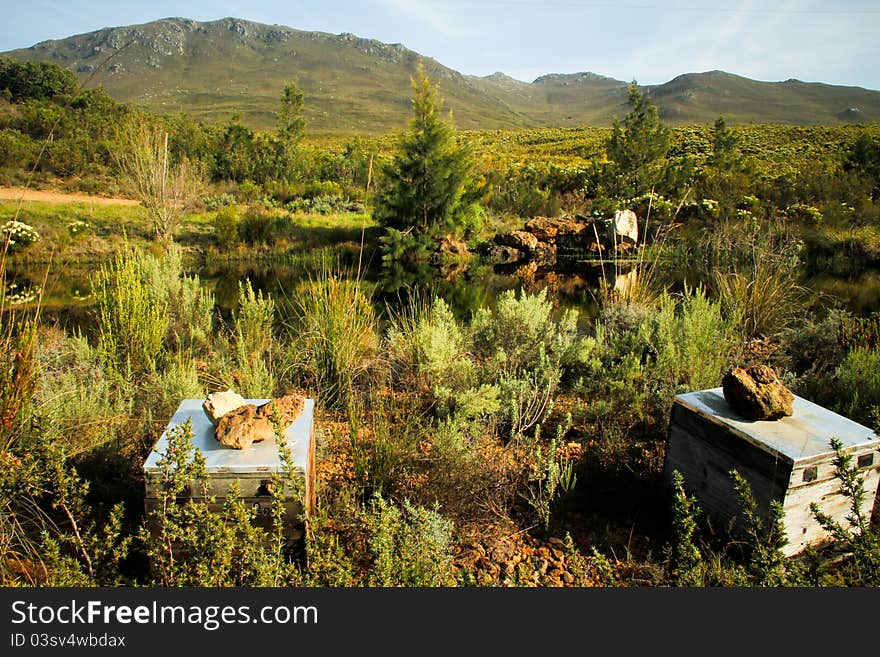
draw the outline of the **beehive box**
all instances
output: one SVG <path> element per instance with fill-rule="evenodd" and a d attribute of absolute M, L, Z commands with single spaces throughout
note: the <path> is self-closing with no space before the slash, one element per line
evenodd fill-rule
<path fill-rule="evenodd" d="M 271 525 L 271 480 L 273 474 L 284 472 L 276 443 L 268 440 L 252 444 L 248 449 L 238 450 L 223 445 L 216 440 L 213 425 L 202 407 L 203 399 L 187 399 L 182 402 L 144 463 L 145 491 L 145 509 L 148 515 L 158 505 L 161 482 L 161 471 L 158 462 L 168 449 L 168 431 L 192 418 L 193 446 L 199 449 L 204 457 L 208 476 L 206 495 L 216 499 L 210 505 L 213 510 L 221 511 L 225 499 L 233 484 L 237 484 L 239 498 L 256 511 L 258 523 L 268 529 Z M 303 522 L 314 507 L 315 446 L 314 433 L 314 399 L 306 399 L 303 412 L 284 432 L 296 473 L 303 479 L 305 492 L 303 498 L 305 505 L 291 494 L 290 485 L 285 482 L 285 530 L 289 539 L 301 538 Z M 247 403 L 259 405 L 266 403 L 269 399 L 248 399 Z"/>
<path fill-rule="evenodd" d="M 666 480 L 670 483 L 675 469 L 683 475 L 686 491 L 697 498 L 703 511 L 722 528 L 742 512 L 729 472 L 735 469 L 749 482 L 761 512 L 767 519 L 771 501 L 778 500 L 785 510 L 784 524 L 788 541 L 784 551 L 788 557 L 798 553 L 808 546 L 822 543 L 829 537 L 812 516 L 809 505 L 815 501 L 822 510 L 845 525 L 850 502 L 839 493 L 839 480 L 835 477 L 834 452 L 830 445 L 831 438 L 838 438 L 865 478 L 866 494 L 862 511 L 870 518 L 880 477 L 880 438 L 870 429 L 795 395 L 792 416 L 774 421 L 747 421 L 734 412 L 724 398 L 721 387 L 677 396 L 672 409 L 665 466 Z"/>

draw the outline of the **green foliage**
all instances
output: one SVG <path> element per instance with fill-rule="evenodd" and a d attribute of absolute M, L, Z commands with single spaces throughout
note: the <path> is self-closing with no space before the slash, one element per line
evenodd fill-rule
<path fill-rule="evenodd" d="M 744 251 L 742 261 L 736 261 L 724 268 L 716 268 L 713 272 L 714 285 L 727 314 L 740 322 L 740 330 L 744 340 L 761 336 L 774 337 L 786 330 L 800 313 L 804 290 L 799 281 L 800 273 L 798 266 L 802 244 L 795 241 L 767 242 L 757 230 L 753 229 Z"/>
<path fill-rule="evenodd" d="M 363 291 L 363 283 L 331 272 L 325 269 L 317 279 L 308 281 L 298 290 L 294 300 L 294 316 L 288 327 L 292 348 L 293 365 L 303 370 L 316 389 L 320 402 L 327 408 L 345 408 L 361 384 L 365 383 L 373 369 L 377 340 L 375 315 L 369 299 Z"/>
<path fill-rule="evenodd" d="M 457 144 L 453 128 L 440 117 L 441 106 L 437 98 L 437 87 L 432 85 L 421 64 L 414 82 L 413 115 L 409 132 L 403 136 L 393 160 L 384 170 L 386 180 L 381 190 L 374 199 L 374 216 L 384 226 L 402 231 L 413 229 L 420 234 L 425 235 L 451 228 L 465 212 L 473 200 L 470 190 L 471 166 L 467 152 Z"/>
<path fill-rule="evenodd" d="M 273 520 L 271 534 L 254 525 L 255 516 L 238 497 L 237 487 L 233 486 L 223 505 L 222 511 L 212 511 L 210 507 L 216 500 L 207 494 L 207 476 L 203 455 L 192 446 L 192 432 L 191 419 L 174 427 L 168 432 L 168 448 L 159 461 L 157 506 L 150 514 L 139 534 L 145 552 L 150 559 L 154 585 L 169 586 L 278 586 L 298 581 L 298 571 L 283 552 L 283 506 L 278 499 L 272 506 Z M 273 486 L 274 495 L 284 495 L 284 486 Z"/>
<path fill-rule="evenodd" d="M 823 218 L 822 212 L 818 208 L 805 204 L 799 203 L 788 206 L 785 211 L 786 215 L 795 221 L 802 222 L 815 226 L 821 223 Z"/>
<path fill-rule="evenodd" d="M 872 192 L 875 199 L 880 195 L 880 138 L 867 132 L 862 132 L 845 154 L 844 165 L 845 170 L 852 171 L 869 180 L 872 186 Z"/>
<path fill-rule="evenodd" d="M 95 299 L 98 316 L 98 348 L 108 367 L 124 376 L 153 371 L 156 367 L 157 361 L 163 354 L 165 337 L 170 325 L 167 299 L 158 299 L 143 275 L 143 256 L 139 256 L 130 246 L 116 255 L 110 264 L 102 266 L 92 280 L 92 294 Z"/>
<path fill-rule="evenodd" d="M 261 244 L 272 245 L 279 235 L 283 226 L 288 220 L 286 216 L 275 211 L 264 210 L 251 206 L 237 224 L 237 236 L 239 240 L 249 245 L 257 245 Z"/>
<path fill-rule="evenodd" d="M 545 532 L 550 530 L 553 507 L 573 491 L 577 479 L 573 469 L 574 465 L 570 459 L 560 457 L 558 451 L 564 437 L 571 427 L 571 417 L 569 414 L 563 424 L 557 426 L 556 434 L 546 446 L 546 455 L 538 443 L 535 447 L 534 462 L 529 478 L 529 487 L 525 498 L 534 511 Z M 540 427 L 536 427 L 536 444 L 539 439 Z"/>
<path fill-rule="evenodd" d="M 611 135 L 606 143 L 606 153 L 608 158 L 617 165 L 617 180 L 612 182 L 613 191 L 620 195 L 631 196 L 649 191 L 660 181 L 660 166 L 666 156 L 670 146 L 670 130 L 660 121 L 657 109 L 648 95 L 642 93 L 634 81 L 628 89 L 628 102 L 631 109 L 624 119 L 622 127 L 616 119 L 613 125 Z"/>
<path fill-rule="evenodd" d="M 735 491 L 740 501 L 747 539 L 750 552 L 747 569 L 752 585 L 765 587 L 782 586 L 788 582 L 783 548 L 788 542 L 784 529 L 784 511 L 781 503 L 777 500 L 770 501 L 769 516 L 765 519 L 759 509 L 748 481 L 735 469 L 731 474 Z"/>
<path fill-rule="evenodd" d="M 214 215 L 213 222 L 214 234 L 219 246 L 223 248 L 227 248 L 234 245 L 239 242 L 239 224 L 241 220 L 240 214 L 237 207 L 233 203 L 217 209 Z"/>
<path fill-rule="evenodd" d="M 839 439 L 833 437 L 830 443 L 834 453 L 835 478 L 840 482 L 840 494 L 846 498 L 850 506 L 845 525 L 827 514 L 814 502 L 809 505 L 813 516 L 840 546 L 852 555 L 846 564 L 848 579 L 853 586 L 880 586 L 880 536 L 875 528 L 871 527 L 871 509 L 865 510 L 865 477 L 854 463 L 852 454 L 845 452 L 842 443 Z"/>
<path fill-rule="evenodd" d="M 670 558 L 670 569 L 672 576 L 679 586 L 702 586 L 702 555 L 696 544 L 697 519 L 700 511 L 695 499 L 687 494 L 684 488 L 684 478 L 676 470 L 673 474 L 673 526 L 674 538 Z"/>
<path fill-rule="evenodd" d="M 246 279 L 244 283 L 239 282 L 239 304 L 235 314 L 235 321 L 233 341 L 234 369 L 230 386 L 247 398 L 268 398 L 274 395 L 278 382 L 273 360 L 275 352 L 273 348 L 274 338 L 275 304 L 272 298 L 261 291 L 254 291 L 250 281 Z"/>
<path fill-rule="evenodd" d="M 302 114 L 304 103 L 304 95 L 295 82 L 291 81 L 286 84 L 281 92 L 280 105 L 278 113 L 278 126 L 279 134 L 287 143 L 294 143 L 300 139 L 305 128 L 305 119 Z"/>
<path fill-rule="evenodd" d="M 51 62 L 21 61 L 8 57 L 1 57 L 0 62 L 0 91 L 7 91 L 12 102 L 19 103 L 32 99 L 39 100 L 51 99 L 58 96 L 66 96 L 75 92 L 79 85 L 77 78 L 73 73 Z"/>
<path fill-rule="evenodd" d="M 649 347 L 656 356 L 653 370 L 659 379 L 665 378 L 673 389 L 677 386 L 683 386 L 689 389 L 704 389 L 718 386 L 723 371 L 729 364 L 735 341 L 736 317 L 725 314 L 721 304 L 708 298 L 705 290 L 701 286 L 693 290 L 686 287 L 679 301 L 667 293 L 662 295 L 658 303 L 658 311 L 653 324 Z"/>
<path fill-rule="evenodd" d="M 712 133 L 712 149 L 706 163 L 711 167 L 721 172 L 734 172 L 740 164 L 742 155 L 739 149 L 737 136 L 727 125 L 722 116 L 714 122 Z"/>
<path fill-rule="evenodd" d="M 373 501 L 371 510 L 367 518 L 369 537 L 369 546 L 374 562 L 369 584 L 376 586 L 451 586 L 456 582 L 452 564 L 453 528 L 452 523 L 441 516 L 438 508 L 428 509 L 414 505 L 405 499 L 400 506 L 377 495 Z"/>
<path fill-rule="evenodd" d="M 386 336 L 389 361 L 397 381 L 410 389 L 428 391 L 434 388 L 444 388 L 460 390 L 474 381 L 475 367 L 468 354 L 467 335 L 454 316 L 450 308 L 442 298 L 436 297 L 430 307 L 415 299 L 400 312 L 394 315 Z"/>
<path fill-rule="evenodd" d="M 11 252 L 19 251 L 39 241 L 40 237 L 39 233 L 31 226 L 25 223 L 15 220 L 9 220 L 0 226 L 0 242 Z"/>
<path fill-rule="evenodd" d="M 868 425 L 873 421 L 872 409 L 880 408 L 880 351 L 875 349 L 855 348 L 849 352 L 835 372 L 837 383 L 835 387 L 838 399 L 835 404 L 838 411 L 859 422 Z"/>

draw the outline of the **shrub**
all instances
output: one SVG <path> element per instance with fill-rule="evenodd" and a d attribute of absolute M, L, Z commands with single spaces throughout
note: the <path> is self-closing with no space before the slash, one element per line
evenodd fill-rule
<path fill-rule="evenodd" d="M 398 380 L 411 388 L 425 391 L 444 387 L 454 390 L 465 388 L 474 380 L 474 365 L 468 355 L 467 335 L 455 318 L 450 308 L 442 298 L 437 297 L 429 309 L 417 299 L 401 312 L 394 315 L 387 334 L 389 362 Z"/>
<path fill-rule="evenodd" d="M 237 224 L 238 236 L 240 240 L 250 245 L 263 244 L 270 245 L 274 243 L 284 225 L 288 220 L 286 215 L 250 207 Z"/>
<path fill-rule="evenodd" d="M 658 379 L 666 379 L 672 388 L 684 386 L 690 389 L 703 389 L 717 386 L 732 354 L 737 323 L 735 317 L 726 316 L 721 304 L 708 298 L 703 288 L 699 287 L 693 290 L 686 287 L 679 301 L 667 293 L 661 297 L 649 345 L 656 357 L 653 369 Z"/>
<path fill-rule="evenodd" d="M 676 470 L 673 474 L 673 530 L 674 536 L 670 558 L 670 570 L 673 578 L 679 586 L 700 586 L 702 582 L 702 555 L 696 543 L 697 519 L 700 513 L 700 509 L 695 499 L 687 494 L 684 488 L 684 478 Z"/>
<path fill-rule="evenodd" d="M 203 203 L 207 211 L 212 212 L 219 210 L 226 207 L 234 205 L 236 202 L 235 196 L 225 191 L 224 193 L 204 198 Z"/>
<path fill-rule="evenodd" d="M 69 234 L 74 237 L 87 233 L 91 227 L 91 224 L 87 221 L 79 219 L 76 219 L 67 223 L 67 229 Z"/>
<path fill-rule="evenodd" d="M 319 398 L 326 407 L 344 408 L 352 398 L 358 386 L 366 380 L 373 368 L 377 340 L 374 311 L 369 299 L 362 290 L 362 281 L 347 279 L 324 270 L 316 280 L 310 280 L 298 291 L 294 300 L 294 317 L 288 328 L 292 348 L 296 350 L 296 365 L 303 369 L 315 384 Z"/>
<path fill-rule="evenodd" d="M 246 180 L 239 184 L 235 192 L 235 197 L 237 202 L 245 204 L 253 203 L 262 192 L 262 188 L 257 184 L 250 180 Z"/>
<path fill-rule="evenodd" d="M 251 282 L 247 280 L 243 283 L 239 283 L 239 304 L 234 316 L 235 324 L 232 340 L 232 372 L 227 374 L 226 385 L 234 389 L 247 398 L 265 398 L 273 396 L 278 383 L 273 361 L 275 357 L 274 338 L 275 304 L 273 299 L 259 291 L 254 291 Z"/>
<path fill-rule="evenodd" d="M 216 240 L 221 247 L 229 247 L 239 242 L 239 224 L 241 219 L 240 214 L 236 206 L 232 205 L 226 205 L 216 211 L 212 221 Z"/>
<path fill-rule="evenodd" d="M 475 354 L 485 359 L 490 368 L 512 374 L 531 369 L 542 359 L 538 347 L 543 347 L 546 356 L 559 362 L 568 357 L 575 344 L 577 315 L 573 309 L 566 310 L 557 320 L 553 302 L 547 299 L 546 288 L 535 294 L 520 293 L 518 297 L 514 291 L 508 290 L 501 294 L 493 311 L 482 307 L 475 315 L 472 328 Z"/>
<path fill-rule="evenodd" d="M 840 393 L 836 405 L 838 411 L 859 422 L 868 425 L 873 421 L 872 409 L 880 408 L 880 351 L 861 348 L 856 348 L 848 353 L 836 371 L 838 383 L 835 387 Z"/>
<path fill-rule="evenodd" d="M 739 319 L 742 338 L 749 339 L 761 336 L 774 337 L 785 331 L 801 312 L 804 289 L 799 285 L 798 250 L 784 246 L 778 247 L 756 248 L 751 262 L 744 265 L 736 265 L 729 271 L 718 269 L 713 271 L 714 285 L 728 315 Z"/>
<path fill-rule="evenodd" d="M 822 511 L 814 501 L 810 506 L 813 516 L 841 547 L 850 555 L 846 567 L 851 586 L 880 586 L 880 536 L 875 528 L 871 527 L 870 513 L 864 514 L 863 507 L 866 492 L 864 476 L 853 462 L 852 454 L 846 453 L 839 439 L 833 438 L 830 443 L 835 453 L 834 463 L 835 469 L 835 477 L 840 481 L 840 493 L 849 503 L 849 513 L 846 518 L 846 524 L 840 523 Z"/>
<path fill-rule="evenodd" d="M 0 241 L 4 242 L 8 241 L 10 251 L 15 251 L 23 249 L 39 241 L 41 236 L 32 226 L 16 220 L 8 220 L 0 228 Z"/>
<path fill-rule="evenodd" d="M 108 367 L 125 376 L 154 370 L 164 350 L 164 341 L 170 325 L 167 299 L 157 298 L 156 292 L 144 278 L 142 260 L 132 247 L 128 246 L 116 255 L 111 263 L 102 267 L 92 280 L 92 292 L 98 312 L 98 348 Z"/>
<path fill-rule="evenodd" d="M 821 223 L 823 218 L 822 212 L 818 208 L 804 204 L 795 204 L 786 208 L 785 212 L 788 217 L 800 222 L 815 226 Z"/>
<path fill-rule="evenodd" d="M 452 561 L 453 553 L 452 523 L 441 516 L 437 507 L 429 509 L 413 505 L 406 499 L 399 505 L 377 496 L 367 517 L 370 551 L 373 558 L 373 568 L 369 582 L 375 586 L 450 586 L 456 583 Z"/>
<path fill-rule="evenodd" d="M 269 533 L 254 525 L 255 516 L 238 497 L 238 490 L 233 486 L 220 512 L 209 509 L 216 500 L 207 495 L 207 475 L 203 456 L 192 445 L 192 430 L 191 419 L 175 427 L 168 432 L 168 448 L 159 460 L 159 494 L 155 510 L 151 512 L 138 534 L 150 562 L 154 585 L 167 586 L 276 586 L 298 582 L 298 572 L 283 551 L 283 497 L 286 487 L 280 476 L 273 480 L 272 529 Z M 285 469 L 284 477 L 291 479 L 292 469 L 288 453 L 282 450 L 281 454 Z"/>

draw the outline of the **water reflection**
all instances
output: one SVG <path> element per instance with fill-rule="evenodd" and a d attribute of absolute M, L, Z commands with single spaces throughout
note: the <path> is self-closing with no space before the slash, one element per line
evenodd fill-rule
<path fill-rule="evenodd" d="M 220 316 L 229 321 L 238 306 L 239 284 L 249 278 L 254 289 L 272 296 L 283 315 L 289 311 L 303 285 L 318 275 L 322 268 L 351 277 L 360 275 L 366 293 L 372 295 L 378 316 L 385 317 L 415 296 L 423 300 L 436 295 L 442 297 L 459 319 L 468 319 L 477 309 L 490 305 L 506 290 L 536 292 L 544 288 L 560 307 L 577 309 L 582 324 L 588 323 L 598 312 L 597 293 L 602 283 L 624 294 L 631 293 L 645 273 L 632 265 L 604 264 L 573 259 L 561 259 L 552 267 L 539 267 L 535 262 L 495 264 L 476 259 L 437 267 L 426 263 L 418 265 L 383 264 L 375 253 L 358 262 L 357 255 L 340 254 L 331 265 L 325 260 L 306 260 L 294 262 L 254 262 L 216 263 L 194 268 L 186 273 L 198 275 L 203 285 L 212 290 Z M 7 292 L 22 296 L 43 287 L 44 315 L 69 330 L 86 327 L 94 321 L 89 281 L 96 268 L 66 266 L 52 270 L 47 278 L 45 267 L 27 267 L 7 272 Z M 808 267 L 804 285 L 818 294 L 822 307 L 840 306 L 857 315 L 865 316 L 880 311 L 880 269 L 854 264 L 838 269 Z M 686 282 L 690 287 L 706 280 L 704 273 L 668 263 L 653 274 L 661 284 L 679 291 Z"/>

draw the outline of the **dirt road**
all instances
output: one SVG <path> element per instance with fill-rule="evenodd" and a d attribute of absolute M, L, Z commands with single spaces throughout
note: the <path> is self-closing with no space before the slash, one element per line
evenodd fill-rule
<path fill-rule="evenodd" d="M 51 203 L 89 203 L 99 205 L 138 205 L 138 202 L 131 199 L 104 197 L 78 193 L 61 193 L 63 192 L 24 189 L 19 187 L 0 187 L 0 199 L 15 201 L 22 199 L 26 201 L 37 201 Z"/>

